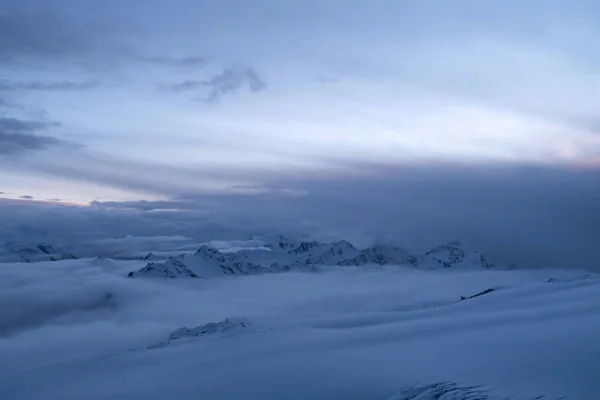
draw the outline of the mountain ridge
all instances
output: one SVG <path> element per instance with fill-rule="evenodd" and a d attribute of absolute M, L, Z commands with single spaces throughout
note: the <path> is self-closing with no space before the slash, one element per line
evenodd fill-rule
<path fill-rule="evenodd" d="M 202 278 L 223 275 L 247 275 L 265 273 L 283 272 L 293 270 L 315 270 L 318 265 L 349 266 L 360 267 L 370 265 L 396 265 L 428 270 L 451 268 L 479 268 L 484 269 L 495 268 L 484 255 L 477 252 L 463 241 L 453 241 L 434 248 L 424 254 L 416 256 L 401 247 L 379 244 L 360 250 L 349 242 L 344 240 L 334 242 L 304 241 L 294 241 L 280 234 L 264 245 L 268 249 L 244 249 L 233 252 L 223 252 L 210 245 L 203 245 L 193 254 L 185 254 L 169 258 L 163 263 L 152 262 L 138 271 L 131 271 L 129 277 L 144 276 L 159 276 L 171 278 L 186 278 L 197 277 Z"/>
<path fill-rule="evenodd" d="M 78 257 L 74 254 L 62 248 L 43 242 L 35 242 L 31 243 L 11 241 L 0 244 L 0 253 L 3 261 L 14 262 L 24 262 L 26 263 L 44 261 L 56 261 L 72 259 L 77 259 Z"/>

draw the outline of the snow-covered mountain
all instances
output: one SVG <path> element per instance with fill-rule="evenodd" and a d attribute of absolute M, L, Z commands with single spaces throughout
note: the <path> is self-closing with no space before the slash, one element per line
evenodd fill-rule
<path fill-rule="evenodd" d="M 137 274 L 153 277 L 163 277 L 172 278 L 181 277 L 196 278 L 197 276 L 182 260 L 175 257 L 173 257 L 162 263 L 149 263 L 143 268 L 138 271 Z M 129 272 L 130 277 L 134 276 L 134 272 Z"/>
<path fill-rule="evenodd" d="M 355 257 L 346 259 L 337 263 L 339 265 L 345 265 L 347 266 L 352 265 L 359 266 L 367 264 L 389 265 L 390 264 L 414 264 L 417 259 L 406 250 L 402 248 L 394 246 L 375 245 L 375 246 L 370 247 L 363 250 Z"/>
<path fill-rule="evenodd" d="M 357 266 L 374 265 L 399 265 L 410 266 L 421 269 L 458 268 L 489 268 L 494 267 L 483 256 L 470 248 L 466 243 L 457 241 L 438 247 L 420 256 L 413 256 L 407 250 L 395 246 L 377 245 L 360 250 L 347 241 L 339 241 L 331 243 L 322 243 L 318 241 L 294 241 L 282 235 L 268 236 L 267 241 L 261 248 L 240 250 L 233 252 L 223 252 L 209 245 L 204 245 L 194 254 L 185 254 L 169 258 L 163 263 L 153 262 L 136 272 L 130 272 L 129 277 L 144 276 L 155 276 L 173 278 L 208 277 L 212 276 L 280 272 L 291 270 L 313 269 L 318 265 Z"/>
<path fill-rule="evenodd" d="M 450 268 L 456 266 L 476 268 L 492 268 L 495 266 L 490 263 L 484 255 L 476 251 L 463 241 L 453 241 L 444 245 L 435 248 L 416 258 L 415 263 L 419 268 L 428 269 Z"/>
<path fill-rule="evenodd" d="M 11 242 L 0 244 L 0 262 L 26 262 L 49 261 L 54 261 L 70 259 L 76 259 L 77 257 L 73 254 L 65 250 L 46 243 L 33 243 Z"/>

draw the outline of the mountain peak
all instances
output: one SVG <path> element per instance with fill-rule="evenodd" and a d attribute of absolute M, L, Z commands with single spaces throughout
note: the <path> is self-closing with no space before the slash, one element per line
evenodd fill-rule
<path fill-rule="evenodd" d="M 173 279 L 182 277 L 193 278 L 197 278 L 197 275 L 186 265 L 179 259 L 175 257 L 172 257 L 163 263 L 149 263 L 143 268 L 136 272 L 130 272 L 128 276 L 133 277 L 139 275 L 154 277 L 165 277 Z"/>
<path fill-rule="evenodd" d="M 300 254 L 301 253 L 307 252 L 312 249 L 317 247 L 321 244 L 317 241 L 302 241 L 297 247 L 291 250 L 290 249 L 290 253 Z"/>
<path fill-rule="evenodd" d="M 445 268 L 449 268 L 456 265 L 475 267 L 492 268 L 493 264 L 489 263 L 486 258 L 475 250 L 463 240 L 455 240 L 437 247 L 427 252 L 423 255 L 417 258 L 416 264 L 429 269 L 433 269 L 441 267 Z"/>

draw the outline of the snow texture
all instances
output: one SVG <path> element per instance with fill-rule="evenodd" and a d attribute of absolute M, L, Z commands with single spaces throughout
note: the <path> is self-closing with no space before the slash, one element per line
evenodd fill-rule
<path fill-rule="evenodd" d="M 460 385 L 450 382 L 439 383 L 419 386 L 402 390 L 395 395 L 385 400 L 512 400 L 506 397 L 495 396 L 483 387 L 477 386 Z M 536 396 L 535 399 L 531 398 L 528 400 L 540 400 L 545 398 L 549 400 L 552 399 L 540 396 Z"/>

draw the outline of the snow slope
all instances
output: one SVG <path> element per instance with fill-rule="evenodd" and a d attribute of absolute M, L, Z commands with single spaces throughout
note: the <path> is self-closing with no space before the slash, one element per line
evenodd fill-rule
<path fill-rule="evenodd" d="M 0 313 L 0 326 L 22 327 L 0 335 L 0 391 L 3 399 L 266 399 L 326 399 L 437 400 L 532 399 L 544 395 L 544 399 L 590 400 L 598 398 L 600 362 L 600 282 L 597 274 L 565 270 L 442 269 L 422 270 L 409 267 L 364 268 L 349 266 L 332 267 L 322 272 L 249 275 L 207 280 L 124 279 L 135 263 L 118 261 L 108 268 L 91 264 L 91 260 L 68 261 L 22 265 L 8 264 L 0 266 L 0 308 L 13 314 L 8 321 Z M 98 309 L 81 305 L 109 292 L 112 307 Z M 42 325 L 20 325 L 25 316 L 45 315 Z M 73 310 L 52 313 L 71 303 Z"/>

